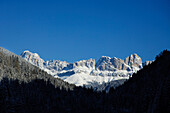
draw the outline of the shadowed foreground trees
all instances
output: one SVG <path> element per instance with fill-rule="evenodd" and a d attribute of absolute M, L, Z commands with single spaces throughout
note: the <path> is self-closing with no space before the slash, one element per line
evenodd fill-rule
<path fill-rule="evenodd" d="M 97 92 L 93 92 L 93 90 L 89 89 L 76 88 L 74 91 L 69 90 L 67 91 L 63 89 L 62 91 L 60 88 L 55 88 L 49 81 L 45 82 L 43 81 L 45 80 L 39 80 L 37 79 L 32 81 L 28 83 L 23 83 L 25 82 L 19 83 L 19 81 L 17 80 L 9 80 L 5 78 L 1 81 L 0 88 L 0 106 L 4 109 L 0 109 L 1 113 L 10 112 L 14 112 L 21 113 L 19 112 L 27 113 L 31 113 L 40 112 L 44 113 L 53 112 L 87 112 L 93 112 L 94 110 L 99 112 L 103 111 L 103 109 L 100 104 L 100 96 Z"/>

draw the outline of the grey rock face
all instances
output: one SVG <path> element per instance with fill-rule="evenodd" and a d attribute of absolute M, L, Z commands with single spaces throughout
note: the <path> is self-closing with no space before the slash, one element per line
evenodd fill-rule
<path fill-rule="evenodd" d="M 21 55 L 21 57 L 22 57 L 27 61 L 43 69 L 47 69 L 53 72 L 61 71 L 64 70 L 68 70 L 78 67 L 82 66 L 86 66 L 88 68 L 95 68 L 95 59 L 83 60 L 77 62 L 71 63 L 69 63 L 65 61 L 56 60 L 46 61 L 46 62 L 42 59 L 40 57 L 37 53 L 32 53 L 28 51 L 24 51 Z"/>
<path fill-rule="evenodd" d="M 68 66 L 66 65 L 70 64 L 65 61 L 55 60 L 51 60 L 53 61 L 47 61 L 45 62 L 49 62 L 45 64 L 46 68 L 50 70 L 52 70 L 52 69 L 56 71 L 60 71 L 64 69 L 66 67 Z"/>
<path fill-rule="evenodd" d="M 88 60 L 83 60 L 73 63 L 73 68 L 81 66 L 85 66 L 89 68 L 95 68 L 95 59 L 92 59 L 92 58 Z"/>
<path fill-rule="evenodd" d="M 26 61 L 27 61 L 41 68 L 43 67 L 44 60 L 40 58 L 40 56 L 36 53 L 32 53 L 28 51 L 24 51 L 21 55 L 22 57 L 26 59 Z"/>
<path fill-rule="evenodd" d="M 102 71 L 106 70 L 113 71 L 115 70 L 114 66 L 112 65 L 111 58 L 106 56 L 102 56 L 97 62 L 96 65 L 95 65 L 97 70 L 102 70 Z"/>
<path fill-rule="evenodd" d="M 132 68 L 136 68 L 141 69 L 142 67 L 142 61 L 140 57 L 136 54 L 133 54 L 128 57 L 124 59 L 126 60 L 122 60 L 118 58 L 114 57 L 113 58 L 107 57 L 105 56 L 100 58 L 96 64 L 96 69 L 101 70 L 106 70 L 110 71 L 119 70 L 125 70 L 130 71 L 134 69 Z"/>
<path fill-rule="evenodd" d="M 56 60 L 48 61 L 45 62 L 43 59 L 41 59 L 37 53 L 32 53 L 28 51 L 25 51 L 20 55 L 29 62 L 30 62 L 35 65 L 41 68 L 45 68 L 54 72 L 57 71 L 68 70 L 73 69 L 80 66 L 94 69 L 102 71 L 106 71 L 104 70 L 110 71 L 123 70 L 132 71 L 137 69 L 141 69 L 143 66 L 141 58 L 136 54 L 133 54 L 123 60 L 115 57 L 111 58 L 106 56 L 102 56 L 95 64 L 95 59 L 91 59 L 78 61 L 73 63 L 69 63 L 65 61 Z M 148 63 L 149 62 L 146 62 L 146 66 Z"/>
<path fill-rule="evenodd" d="M 142 67 L 142 61 L 140 57 L 136 54 L 133 54 L 131 55 L 124 60 L 125 63 L 131 67 L 143 68 Z"/>
<path fill-rule="evenodd" d="M 111 59 L 112 64 L 116 69 L 123 70 L 130 70 L 130 67 L 126 65 L 125 65 L 124 61 L 115 57 Z"/>

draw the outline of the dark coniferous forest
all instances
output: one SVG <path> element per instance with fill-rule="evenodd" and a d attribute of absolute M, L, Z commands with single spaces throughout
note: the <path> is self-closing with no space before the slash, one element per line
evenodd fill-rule
<path fill-rule="evenodd" d="M 170 113 L 170 55 L 170 51 L 165 50 L 155 57 L 155 61 L 142 69 L 136 73 L 127 81 L 122 85 L 115 89 L 111 88 L 107 94 L 105 91 L 101 92 L 94 91 L 92 88 L 86 89 L 87 88 L 77 87 L 73 84 L 69 84 L 57 78 L 53 77 L 37 67 L 32 65 L 28 63 L 20 57 L 0 47 L 0 109 L 0 113 L 64 113 Z"/>

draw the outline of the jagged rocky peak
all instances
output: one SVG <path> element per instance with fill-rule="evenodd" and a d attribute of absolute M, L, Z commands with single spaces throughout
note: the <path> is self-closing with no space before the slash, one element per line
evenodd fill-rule
<path fill-rule="evenodd" d="M 102 56 L 96 64 L 96 69 L 99 70 L 104 70 L 102 71 L 106 70 L 110 71 L 121 70 L 130 70 L 130 67 L 124 63 L 124 61 L 120 59 L 115 57 L 111 58 L 110 57 Z"/>
<path fill-rule="evenodd" d="M 85 66 L 89 68 L 95 68 L 95 59 L 89 58 L 91 59 L 85 60 L 81 60 L 74 63 L 73 64 L 73 68 L 76 67 L 83 66 L 81 67 Z"/>
<path fill-rule="evenodd" d="M 47 69 L 50 70 L 55 73 L 57 71 L 68 70 L 78 67 L 83 66 L 81 67 L 86 66 L 88 68 L 93 68 L 94 70 L 95 66 L 95 59 L 89 58 L 91 59 L 85 60 L 81 60 L 73 63 L 69 63 L 65 61 L 55 60 L 45 61 L 42 59 L 40 57 L 37 53 L 33 53 L 27 50 L 25 51 L 21 54 L 21 58 L 22 57 L 27 61 L 41 68 Z"/>
<path fill-rule="evenodd" d="M 40 58 L 40 57 L 37 53 L 33 53 L 27 50 L 26 50 L 20 55 L 23 57 L 28 57 L 32 56 L 33 57 Z"/>
<path fill-rule="evenodd" d="M 105 62 L 109 62 L 111 58 L 107 56 L 103 56 L 98 60 L 102 62 L 104 61 Z"/>
<path fill-rule="evenodd" d="M 120 70 L 133 71 L 141 69 L 143 67 L 141 58 L 136 54 L 133 54 L 123 60 L 115 57 L 111 58 L 107 56 L 102 56 L 95 64 L 95 59 L 89 58 L 91 59 L 85 60 L 81 60 L 73 63 L 69 63 L 65 61 L 56 60 L 46 61 L 46 62 L 42 59 L 40 57 L 37 53 L 33 53 L 27 50 L 28 51 L 24 51 L 21 55 L 27 61 L 35 65 L 40 67 L 41 68 L 45 68 L 52 71 L 53 72 L 65 70 L 68 70 L 73 69 L 79 67 L 85 67 L 98 70 L 105 71 L 113 71 Z"/>
<path fill-rule="evenodd" d="M 107 56 L 103 56 L 97 61 L 96 66 L 97 67 L 102 64 L 109 63 L 111 58 Z"/>
<path fill-rule="evenodd" d="M 129 71 L 134 70 L 135 67 L 135 70 L 138 69 L 142 68 L 142 61 L 140 57 L 136 54 L 133 54 L 123 60 L 115 57 L 112 58 L 104 56 L 101 57 L 96 64 L 96 69 L 99 70 L 106 70 L 110 71 L 119 70 L 125 70 Z"/>
<path fill-rule="evenodd" d="M 103 70 L 101 71 L 108 70 L 113 71 L 116 69 L 112 66 L 111 59 L 111 58 L 107 56 L 103 56 L 97 61 L 96 65 L 95 65 L 97 70 Z"/>
<path fill-rule="evenodd" d="M 50 61 L 46 61 L 44 64 L 44 65 L 46 68 L 51 70 L 52 69 L 57 70 L 55 71 L 59 71 L 63 70 L 63 68 L 67 67 L 67 66 L 69 63 L 65 61 L 56 60 L 52 60 Z"/>
<path fill-rule="evenodd" d="M 129 56 L 130 57 L 125 58 L 124 62 L 131 67 L 143 68 L 142 67 L 142 60 L 137 54 L 133 54 Z"/>
<path fill-rule="evenodd" d="M 129 71 L 131 69 L 130 66 L 125 64 L 123 60 L 115 57 L 111 59 L 112 64 L 116 69 L 121 70 L 128 70 Z"/>
<path fill-rule="evenodd" d="M 40 58 L 40 57 L 37 53 L 33 53 L 27 50 L 25 51 L 21 54 L 21 58 L 22 57 L 27 61 L 37 66 L 42 67 L 43 67 L 44 60 Z"/>
<path fill-rule="evenodd" d="M 95 59 L 90 59 L 88 60 L 81 60 L 73 63 L 69 63 L 65 61 L 55 60 L 50 61 L 46 61 L 44 64 L 47 69 L 51 70 L 52 69 L 57 71 L 68 70 L 78 67 L 83 66 L 81 67 L 86 66 L 88 68 L 95 68 Z"/>

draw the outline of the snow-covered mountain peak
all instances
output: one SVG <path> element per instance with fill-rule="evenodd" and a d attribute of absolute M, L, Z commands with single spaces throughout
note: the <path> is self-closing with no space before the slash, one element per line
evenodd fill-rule
<path fill-rule="evenodd" d="M 111 63 L 110 62 L 111 58 L 107 56 L 102 56 L 96 63 L 96 69 L 102 70 L 106 69 L 104 68 L 105 64 Z M 100 66 L 103 65 L 103 67 Z"/>
<path fill-rule="evenodd" d="M 39 59 L 40 59 L 40 57 L 37 53 L 33 53 L 28 50 L 26 50 L 20 55 L 23 57 L 33 57 Z"/>
<path fill-rule="evenodd" d="M 131 55 L 124 59 L 124 62 L 128 65 L 133 69 L 135 68 L 137 70 L 141 69 L 143 67 L 142 64 L 142 59 L 136 54 L 131 54 Z"/>
<path fill-rule="evenodd" d="M 132 54 L 128 57 L 132 60 L 139 60 L 141 64 L 142 60 L 140 56 L 139 56 L 135 53 L 133 54 Z"/>
<path fill-rule="evenodd" d="M 103 56 L 96 62 L 94 61 L 96 60 L 91 58 L 87 60 L 81 60 L 76 62 L 70 63 L 69 63 L 65 61 L 55 60 L 45 61 L 42 59 L 40 57 L 37 53 L 33 53 L 27 50 L 28 51 L 24 51 L 21 55 L 25 60 L 37 66 L 46 71 L 50 74 L 56 77 L 58 77 L 70 83 L 72 83 L 78 86 L 87 85 L 89 85 L 94 82 L 101 83 L 105 82 L 109 82 L 113 80 L 122 79 L 128 79 L 128 77 L 132 75 L 135 72 L 142 68 L 142 61 L 140 57 L 136 54 L 133 54 L 129 56 L 123 60 L 115 57 L 112 58 L 107 56 Z"/>
<path fill-rule="evenodd" d="M 27 50 L 25 51 L 21 54 L 21 58 L 22 57 L 27 61 L 39 67 L 43 67 L 44 60 L 40 58 L 40 57 L 37 53 L 33 53 Z"/>
<path fill-rule="evenodd" d="M 138 69 L 142 68 L 142 61 L 140 57 L 136 54 L 132 54 L 126 58 L 124 59 L 126 60 L 123 60 L 119 58 L 113 57 L 114 58 L 106 57 L 105 56 L 100 58 L 96 64 L 96 69 L 101 70 L 106 70 L 110 71 L 123 70 L 131 71 L 140 70 Z"/>

